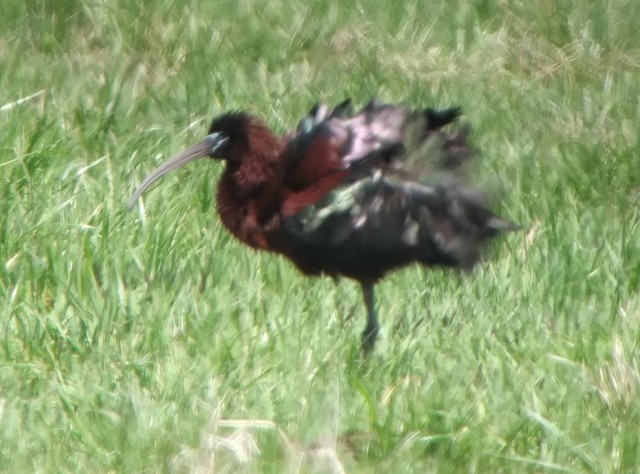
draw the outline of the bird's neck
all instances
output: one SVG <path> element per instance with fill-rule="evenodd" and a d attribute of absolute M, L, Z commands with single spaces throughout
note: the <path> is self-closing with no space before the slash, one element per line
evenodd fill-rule
<path fill-rule="evenodd" d="M 279 162 L 282 146 L 280 140 L 270 132 L 251 135 L 248 148 L 250 151 L 229 162 L 222 176 L 218 187 L 217 204 L 217 210 L 223 223 L 234 236 L 250 246 L 265 249 L 269 248 L 265 235 L 264 223 L 270 220 L 273 214 L 277 213 L 278 206 L 277 202 L 278 196 L 277 190 L 280 173 Z"/>
<path fill-rule="evenodd" d="M 233 198 L 240 201 L 249 199 L 259 190 L 273 179 L 275 173 L 273 161 L 269 157 L 262 154 L 257 154 L 245 157 L 240 161 L 227 164 L 221 178 L 220 184 L 227 189 L 229 193 L 233 194 Z"/>

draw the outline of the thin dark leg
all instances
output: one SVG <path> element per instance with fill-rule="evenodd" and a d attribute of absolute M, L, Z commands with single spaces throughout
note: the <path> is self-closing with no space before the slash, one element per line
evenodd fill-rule
<path fill-rule="evenodd" d="M 375 307 L 374 286 L 371 284 L 363 284 L 361 286 L 367 313 L 367 321 L 366 326 L 362 334 L 362 348 L 363 352 L 367 353 L 371 352 L 375 344 L 376 339 L 379 332 L 379 326 Z"/>

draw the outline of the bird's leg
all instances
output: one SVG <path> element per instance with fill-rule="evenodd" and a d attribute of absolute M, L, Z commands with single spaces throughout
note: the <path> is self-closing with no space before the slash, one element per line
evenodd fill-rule
<path fill-rule="evenodd" d="M 375 305 L 374 288 L 373 284 L 368 284 L 362 283 L 361 286 L 367 313 L 367 321 L 366 326 L 362 334 L 362 349 L 364 353 L 368 353 L 372 351 L 379 331 L 379 326 L 377 316 L 375 309 Z"/>

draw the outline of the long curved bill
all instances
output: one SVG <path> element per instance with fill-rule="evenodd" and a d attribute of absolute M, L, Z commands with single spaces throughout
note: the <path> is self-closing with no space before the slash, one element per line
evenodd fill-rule
<path fill-rule="evenodd" d="M 204 138 L 202 141 L 188 148 L 172 158 L 149 174 L 136 189 L 128 202 L 128 209 L 131 210 L 141 195 L 152 185 L 163 176 L 172 171 L 180 168 L 186 164 L 197 159 L 213 155 L 228 139 L 219 133 L 213 133 Z"/>

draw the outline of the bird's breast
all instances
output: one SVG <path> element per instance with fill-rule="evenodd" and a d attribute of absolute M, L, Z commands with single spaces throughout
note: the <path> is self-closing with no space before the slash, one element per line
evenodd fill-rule
<path fill-rule="evenodd" d="M 260 220 L 259 211 L 260 206 L 258 200 L 252 197 L 248 197 L 240 198 L 227 183 L 221 182 L 218 189 L 217 202 L 216 208 L 222 223 L 232 235 L 242 242 L 254 248 L 266 250 L 271 250 L 265 235 L 265 230 Z"/>

